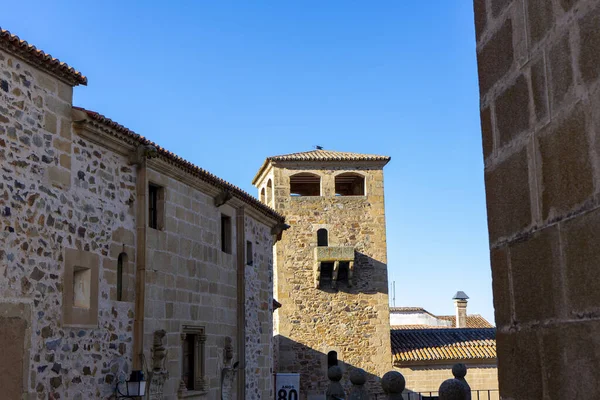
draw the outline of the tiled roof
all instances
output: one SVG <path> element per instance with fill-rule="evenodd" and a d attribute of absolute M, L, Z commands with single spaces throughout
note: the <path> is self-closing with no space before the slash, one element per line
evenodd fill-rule
<path fill-rule="evenodd" d="M 78 71 L 73 68 L 32 45 L 6 30 L 0 28 L 0 47 L 24 59 L 33 65 L 38 66 L 44 69 L 48 72 L 66 81 L 73 86 L 80 84 L 87 85 L 87 78 Z"/>
<path fill-rule="evenodd" d="M 167 150 L 153 142 L 121 125 L 106 117 L 96 112 L 77 107 L 72 108 L 84 112 L 92 120 L 100 124 L 110 128 L 140 144 L 155 146 L 159 155 L 163 156 L 167 161 L 196 177 L 212 185 L 222 189 L 230 191 L 233 195 L 248 204 L 259 210 L 266 215 L 282 222 L 286 218 L 241 189 L 220 178 L 184 159 Z"/>
<path fill-rule="evenodd" d="M 350 152 L 342 152 L 320 149 L 309 151 L 268 157 L 267 160 L 274 161 L 389 161 L 391 157 L 378 155 L 362 154 Z"/>
<path fill-rule="evenodd" d="M 400 330 L 405 329 L 409 330 L 416 329 L 447 329 L 450 327 L 446 326 L 427 325 L 423 324 L 405 324 L 403 325 L 391 325 L 391 329 L 394 330 Z"/>
<path fill-rule="evenodd" d="M 467 316 L 466 322 L 467 324 L 466 328 L 491 328 L 494 326 L 488 322 L 485 318 L 478 314 L 472 314 Z M 448 315 L 446 316 L 437 316 L 437 318 L 443 320 L 452 322 L 452 326 L 456 328 L 456 317 L 452 315 Z"/>
<path fill-rule="evenodd" d="M 476 329 L 466 328 L 448 328 L 446 329 L 393 329 L 391 333 L 392 351 L 395 364 L 410 363 L 425 361 L 445 361 L 470 360 L 491 360 L 496 358 L 495 328 L 480 328 Z"/>
<path fill-rule="evenodd" d="M 351 152 L 343 152 L 319 149 L 310 151 L 268 157 L 262 165 L 253 180 L 253 184 L 255 183 L 262 172 L 267 166 L 269 162 L 274 161 L 319 161 L 324 162 L 347 161 L 382 161 L 386 163 L 390 161 L 391 157 L 387 156 L 355 153 Z"/>

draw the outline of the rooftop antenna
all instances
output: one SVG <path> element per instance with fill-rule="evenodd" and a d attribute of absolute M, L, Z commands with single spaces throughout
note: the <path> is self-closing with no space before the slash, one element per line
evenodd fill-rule
<path fill-rule="evenodd" d="M 395 307 L 395 281 L 393 281 L 393 307 Z"/>
<path fill-rule="evenodd" d="M 323 146 L 317 145 L 314 146 L 316 150 L 323 150 Z"/>

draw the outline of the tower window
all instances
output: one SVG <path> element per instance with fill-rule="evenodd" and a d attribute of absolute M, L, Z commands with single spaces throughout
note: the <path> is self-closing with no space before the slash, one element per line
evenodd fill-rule
<path fill-rule="evenodd" d="M 260 201 L 263 203 L 267 202 L 266 201 L 265 192 L 265 188 L 262 188 L 260 194 Z"/>
<path fill-rule="evenodd" d="M 314 174 L 308 173 L 299 173 L 290 177 L 290 196 L 321 196 L 321 180 L 320 176 Z"/>
<path fill-rule="evenodd" d="M 317 245 L 320 247 L 324 246 L 324 247 L 328 246 L 328 232 L 326 229 L 322 228 L 317 231 Z"/>
<path fill-rule="evenodd" d="M 269 179 L 266 190 L 266 200 L 267 204 L 271 204 L 273 197 L 273 192 L 272 181 Z"/>
<path fill-rule="evenodd" d="M 335 351 L 329 351 L 327 355 L 327 361 L 328 369 L 332 367 L 332 366 L 336 366 L 338 365 L 338 361 L 337 352 Z"/>
<path fill-rule="evenodd" d="M 231 217 L 227 216 L 228 215 L 221 214 L 221 247 L 222 251 L 226 253 L 231 254 L 232 248 L 232 230 Z"/>
<path fill-rule="evenodd" d="M 362 175 L 354 173 L 343 173 L 335 177 L 335 190 L 336 196 L 365 196 L 365 179 Z"/>

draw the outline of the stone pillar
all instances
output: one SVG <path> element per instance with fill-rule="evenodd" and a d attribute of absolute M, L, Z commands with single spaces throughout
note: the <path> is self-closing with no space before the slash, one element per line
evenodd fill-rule
<path fill-rule="evenodd" d="M 466 380 L 465 377 L 467 373 L 467 369 L 466 365 L 461 363 L 456 363 L 452 368 L 452 373 L 455 378 L 456 379 L 462 382 L 465 388 L 466 394 L 466 398 L 467 400 L 471 400 L 471 390 L 470 386 Z"/>
<path fill-rule="evenodd" d="M 600 163 L 600 51 L 600 2 L 596 0 L 474 0 L 480 99 L 481 123 L 494 298 L 500 394 L 504 400 L 539 398 L 551 400 L 582 397 L 600 398 L 599 374 L 600 328 L 600 282 L 597 278 L 600 261 L 600 247 L 594 244 L 600 233 Z"/>
<path fill-rule="evenodd" d="M 337 287 L 337 282 L 339 271 L 340 262 L 339 261 L 335 261 L 334 263 L 332 275 L 331 285 L 332 289 L 336 289 Z"/>
<path fill-rule="evenodd" d="M 348 400 L 369 400 L 370 397 L 368 392 L 364 385 L 367 379 L 367 375 L 365 371 L 360 368 L 354 368 L 350 373 L 349 377 L 352 384 L 352 388 L 348 397 Z"/>
<path fill-rule="evenodd" d="M 402 392 L 403 392 L 406 386 L 406 382 L 404 376 L 400 372 L 394 371 L 388 371 L 382 378 L 381 384 L 384 391 L 387 395 L 389 400 L 403 400 Z"/>
<path fill-rule="evenodd" d="M 333 366 L 328 369 L 327 375 L 330 382 L 326 392 L 326 400 L 340 400 L 346 398 L 344 389 L 340 382 L 343 375 L 341 368 L 338 366 Z"/>
<path fill-rule="evenodd" d="M 441 384 L 439 390 L 439 400 L 467 400 L 464 384 L 460 381 L 456 379 L 448 379 Z"/>
<path fill-rule="evenodd" d="M 184 375 L 183 360 L 183 349 L 185 342 L 186 338 L 186 334 L 181 332 L 180 336 L 181 342 L 181 352 L 182 350 L 181 359 L 181 376 L 178 390 L 177 395 L 178 393 L 178 397 L 183 397 L 187 392 L 187 388 L 184 380 L 183 373 Z"/>

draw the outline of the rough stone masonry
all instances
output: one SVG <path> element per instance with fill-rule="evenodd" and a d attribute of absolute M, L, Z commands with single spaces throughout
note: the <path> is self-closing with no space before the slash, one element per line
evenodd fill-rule
<path fill-rule="evenodd" d="M 168 379 L 164 387 L 164 398 L 219 398 L 224 386 L 230 387 L 231 399 L 263 399 L 272 397 L 272 243 L 284 218 L 236 187 L 186 162 L 116 123 L 94 112 L 72 107 L 73 86 L 87 83 L 86 77 L 2 29 L 0 36 L 0 329 L 3 353 L 0 371 L 3 399 L 106 399 L 114 395 L 117 382 L 126 379 L 137 361 L 145 371 L 154 364 L 151 351 L 157 331 L 164 338 L 160 353 Z M 198 344 L 192 355 L 194 387 L 180 389 L 188 371 L 183 371 L 184 333 L 195 333 Z M 150 211 L 147 199 L 151 184 L 160 188 L 161 198 L 154 210 L 162 217 L 161 224 L 151 227 L 144 224 Z M 140 144 L 158 149 L 153 159 L 138 163 L 132 162 Z M 223 379 L 236 360 L 242 368 Z M 143 330 L 137 343 L 134 319 Z M 252 265 L 247 264 L 248 242 L 251 246 Z M 223 226 L 223 218 L 231 218 L 228 227 Z"/>

